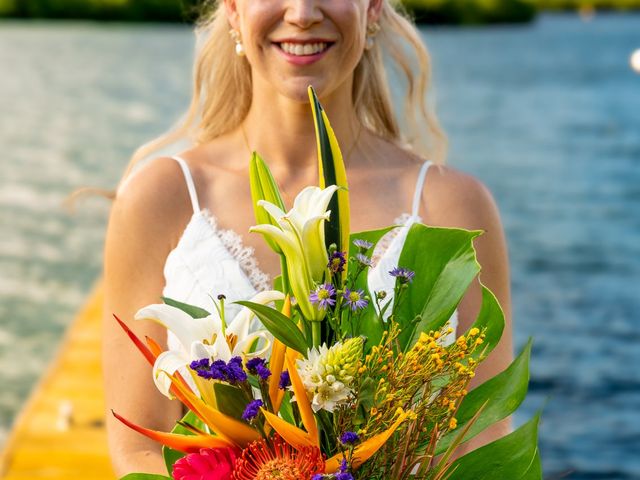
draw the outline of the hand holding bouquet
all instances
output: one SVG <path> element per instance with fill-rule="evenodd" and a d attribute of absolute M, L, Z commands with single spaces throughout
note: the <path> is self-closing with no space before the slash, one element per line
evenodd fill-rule
<path fill-rule="evenodd" d="M 142 342 L 119 320 L 120 324 L 152 365 L 155 384 L 167 396 L 178 399 L 190 410 L 171 433 L 152 431 L 113 414 L 131 428 L 162 443 L 168 472 L 176 479 L 266 480 L 381 479 L 541 479 L 537 444 L 537 417 L 507 436 L 453 461 L 454 449 L 515 410 L 527 393 L 529 344 L 508 369 L 470 392 L 467 387 L 477 367 L 500 341 L 505 319 L 495 296 L 484 286 L 481 311 L 471 328 L 458 338 L 448 322 L 479 268 L 472 242 L 481 232 L 413 225 L 407 234 L 397 267 L 387 273 L 395 283 L 391 291 L 370 291 L 367 280 L 372 252 L 381 237 L 395 227 L 356 233 L 350 233 L 348 183 L 339 147 L 325 114 L 311 88 L 309 92 L 318 141 L 320 185 L 304 188 L 287 211 L 267 165 L 254 153 L 251 164 L 251 186 L 257 223 L 250 231 L 260 233 L 281 260 L 283 274 L 274 281 L 274 290 L 259 293 L 253 299 L 237 301 L 244 308 L 232 319 L 226 315 L 224 292 L 216 292 L 214 312 L 166 298 L 164 304 L 146 306 L 137 313 L 136 320 L 157 321 L 175 334 L 183 349 L 163 352 L 152 339 Z M 130 474 L 126 478 L 171 478 L 145 474 Z"/>

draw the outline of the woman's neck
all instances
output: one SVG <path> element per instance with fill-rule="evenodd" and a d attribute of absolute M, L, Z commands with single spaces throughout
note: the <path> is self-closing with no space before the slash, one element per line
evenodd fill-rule
<path fill-rule="evenodd" d="M 297 102 L 272 92 L 262 93 L 255 88 L 251 107 L 243 125 L 247 146 L 250 150 L 258 152 L 269 164 L 273 170 L 288 172 L 292 176 L 317 169 L 317 151 L 314 122 L 311 113 L 311 108 L 308 102 Z M 333 94 L 322 99 L 323 107 L 329 118 L 344 155 L 351 150 L 358 139 L 361 127 L 353 109 L 350 89 L 341 88 Z"/>

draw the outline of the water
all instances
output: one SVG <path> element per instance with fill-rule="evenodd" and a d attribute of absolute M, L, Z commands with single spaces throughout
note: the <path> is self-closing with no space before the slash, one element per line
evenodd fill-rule
<path fill-rule="evenodd" d="M 640 479 L 640 334 L 638 330 L 640 263 L 640 76 L 629 70 L 628 57 L 640 44 L 640 16 L 601 15 L 588 24 L 572 16 L 544 16 L 532 26 L 467 29 L 428 28 L 423 31 L 434 58 L 439 113 L 453 143 L 450 163 L 481 178 L 492 191 L 499 205 L 510 245 L 516 343 L 519 349 L 531 335 L 535 338 L 530 396 L 515 418 L 520 424 L 544 406 L 540 444 L 546 478 L 599 479 Z M 0 432 L 4 435 L 29 391 L 54 354 L 59 339 L 99 273 L 108 202 L 98 199 L 85 202 L 73 217 L 60 206 L 68 191 L 80 185 L 113 186 L 133 148 L 170 127 L 188 101 L 193 39 L 188 26 L 109 26 L 90 23 L 36 23 L 0 22 L 0 140 L 2 147 L 0 186 L 0 372 Z"/>

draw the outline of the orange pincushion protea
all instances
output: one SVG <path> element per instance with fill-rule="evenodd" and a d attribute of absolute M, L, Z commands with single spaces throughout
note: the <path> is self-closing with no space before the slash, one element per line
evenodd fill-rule
<path fill-rule="evenodd" d="M 263 439 L 252 443 L 244 449 L 242 455 L 236 462 L 233 480 L 294 480 L 309 479 L 315 474 L 324 472 L 324 462 L 319 447 L 304 447 L 300 449 L 296 449 L 287 443 L 277 435 L 270 439 Z"/>

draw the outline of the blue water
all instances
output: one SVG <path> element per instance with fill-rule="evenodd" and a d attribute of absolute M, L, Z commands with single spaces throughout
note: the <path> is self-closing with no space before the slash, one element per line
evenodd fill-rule
<path fill-rule="evenodd" d="M 531 26 L 463 29 L 425 27 L 423 32 L 434 59 L 437 108 L 452 143 L 450 163 L 479 177 L 490 187 L 500 208 L 510 247 L 516 343 L 519 349 L 531 335 L 534 339 L 530 396 L 515 418 L 520 424 L 543 407 L 540 444 L 546 478 L 599 479 L 640 479 L 640 249 L 640 76 L 629 68 L 629 55 L 640 46 L 640 15 L 600 15 L 586 24 L 574 16 L 543 16 Z M 182 26 L 108 26 L 90 23 L 0 23 L 0 166 L 0 384 L 0 431 L 5 433 L 32 386 L 53 355 L 58 341 L 99 272 L 107 203 L 96 198 L 87 202 L 72 217 L 59 206 L 68 190 L 80 185 L 113 186 L 131 150 L 171 125 L 188 102 L 193 39 L 189 29 Z"/>

